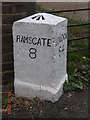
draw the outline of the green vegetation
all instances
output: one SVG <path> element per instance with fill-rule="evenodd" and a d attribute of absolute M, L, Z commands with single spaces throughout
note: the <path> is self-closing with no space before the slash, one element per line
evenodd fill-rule
<path fill-rule="evenodd" d="M 85 88 L 88 88 L 88 84 L 90 76 L 90 68 L 88 63 L 90 62 L 90 55 L 89 51 L 85 51 L 71 52 L 69 51 L 74 51 L 79 49 L 86 48 L 87 50 L 88 46 L 88 40 L 86 39 L 81 39 L 83 40 L 79 40 L 68 42 L 68 52 L 70 52 L 67 57 L 68 57 L 67 65 L 68 77 L 68 83 L 65 83 L 64 86 L 64 91 L 68 91 L 77 90 L 77 89 L 81 90 Z M 68 40 L 86 36 L 88 32 L 88 27 L 90 28 L 90 26 L 81 26 L 83 27 L 76 27 L 68 28 Z M 13 94 L 13 79 L 12 77 L 10 81 L 9 79 L 8 85 L 4 87 L 3 85 L 3 91 L 4 89 L 2 96 L 1 98 L 0 96 L 0 101 L 2 98 L 2 103 L 3 109 L 7 108 L 8 104 L 8 93 L 6 92 L 11 91 Z M 13 102 L 16 107 L 21 105 L 23 106 L 22 102 L 23 103 L 25 102 L 27 105 L 28 103 L 25 99 L 19 98 L 17 99 L 12 93 L 11 96 L 11 104 L 13 104 Z M 67 17 L 68 21 L 68 25 L 73 24 L 78 24 L 85 23 L 79 20 L 75 20 L 74 18 L 71 18 Z M 49 10 L 43 9 L 38 5 L 37 6 L 37 11 L 40 12 L 44 12 Z M 39 103 L 39 100 L 36 96 L 34 99 L 33 97 L 34 104 Z M 55 14 L 59 16 L 64 16 L 65 18 L 65 15 L 60 13 Z M 30 102 L 29 102 L 30 104 L 32 103 Z M 54 12 L 54 9 L 53 10 Z M 33 106 L 33 103 L 32 104 Z"/>
<path fill-rule="evenodd" d="M 69 78 L 68 76 L 69 81 L 67 85 L 67 83 L 64 84 L 64 91 L 72 91 L 73 90 L 87 88 L 88 86 L 88 80 L 90 76 L 90 72 L 88 62 L 89 58 L 88 60 L 88 56 L 85 55 L 88 53 L 82 52 L 79 52 L 75 53 L 68 53 L 68 72 Z"/>
<path fill-rule="evenodd" d="M 88 87 L 88 80 L 90 77 L 90 71 L 89 66 L 88 64 L 90 60 L 89 58 L 89 54 L 88 50 L 84 51 L 71 52 L 69 51 L 75 51 L 81 49 L 88 49 L 88 40 L 86 39 L 82 39 L 80 40 L 72 41 L 68 42 L 68 52 L 69 52 L 71 53 L 68 53 L 68 61 L 67 66 L 68 76 L 69 74 L 68 79 L 68 83 L 65 83 L 64 86 L 64 91 L 70 91 L 78 89 L 82 89 L 81 90 Z M 77 26 L 79 27 L 74 27 L 68 28 L 68 40 L 74 39 L 87 36 L 88 34 L 88 28 L 90 28 L 90 26 Z M 54 15 L 66 17 L 68 20 L 68 25 L 75 24 L 81 24 L 86 22 L 83 21 L 74 19 L 74 16 L 75 12 L 73 12 L 73 14 L 71 18 L 67 17 L 69 16 L 63 13 L 58 13 L 54 14 Z M 48 11 L 48 10 L 41 8 L 38 4 L 37 9 L 37 11 L 42 12 Z M 53 9 L 52 11 L 54 11 Z"/>

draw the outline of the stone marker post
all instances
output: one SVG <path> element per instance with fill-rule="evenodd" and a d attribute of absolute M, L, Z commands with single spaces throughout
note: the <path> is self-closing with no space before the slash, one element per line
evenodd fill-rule
<path fill-rule="evenodd" d="M 15 77 L 14 81 L 15 93 L 18 96 L 26 97 L 30 99 L 35 98 L 33 97 L 38 97 L 42 100 L 48 100 L 53 102 L 57 101 L 62 94 L 63 90 L 63 84 L 67 78 L 66 64 L 67 60 L 67 19 L 53 15 L 45 13 L 38 13 L 26 18 L 16 21 L 13 25 L 13 37 L 14 57 L 14 67 Z"/>

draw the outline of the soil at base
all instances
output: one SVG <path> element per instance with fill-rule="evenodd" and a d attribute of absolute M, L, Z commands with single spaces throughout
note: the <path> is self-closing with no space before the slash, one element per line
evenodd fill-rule
<path fill-rule="evenodd" d="M 23 118 L 88 118 L 88 91 L 89 90 L 85 89 L 81 91 L 76 91 L 64 93 L 60 99 L 58 99 L 60 100 L 54 103 L 46 101 L 41 102 L 35 106 L 34 107 L 33 109 L 32 107 L 26 108 L 24 107 L 19 109 L 15 111 L 16 110 L 12 109 L 11 114 L 12 115 L 8 115 L 6 111 L 6 113 L 3 113 L 3 118 L 20 118 L 18 119 Z"/>

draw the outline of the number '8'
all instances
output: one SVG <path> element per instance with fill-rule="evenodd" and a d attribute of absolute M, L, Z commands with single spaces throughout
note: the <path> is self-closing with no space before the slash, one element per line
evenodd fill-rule
<path fill-rule="evenodd" d="M 35 59 L 37 57 L 36 52 L 38 51 L 34 48 L 30 48 L 29 50 L 30 54 L 29 52 L 29 56 L 31 59 Z"/>

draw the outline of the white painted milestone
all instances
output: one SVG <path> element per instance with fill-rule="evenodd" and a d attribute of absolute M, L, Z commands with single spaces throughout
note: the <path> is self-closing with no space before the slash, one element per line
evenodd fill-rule
<path fill-rule="evenodd" d="M 54 102 L 58 100 L 62 94 L 63 92 L 63 84 L 67 78 L 67 69 L 66 71 L 67 63 L 67 19 L 53 15 L 45 13 L 38 13 L 15 22 L 14 21 L 13 28 L 13 39 L 14 59 L 14 70 L 15 76 L 14 81 L 15 93 L 17 96 L 26 97 L 30 99 L 33 99 L 34 97 L 38 97 L 42 100 L 48 100 Z"/>

